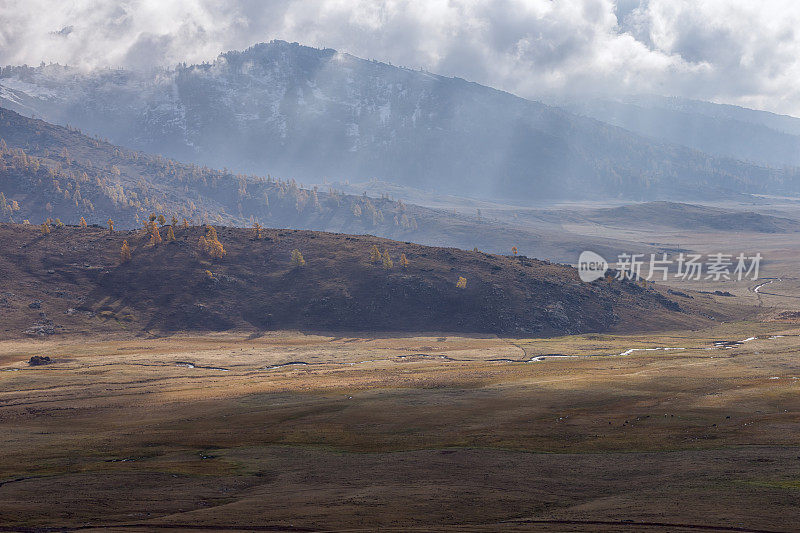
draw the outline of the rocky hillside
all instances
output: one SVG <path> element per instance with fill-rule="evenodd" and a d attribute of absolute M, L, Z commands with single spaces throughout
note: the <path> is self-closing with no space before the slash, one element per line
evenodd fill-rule
<path fill-rule="evenodd" d="M 243 172 L 286 176 L 318 183 L 324 179 L 361 181 L 375 177 L 403 185 L 422 186 L 448 193 L 524 201 L 560 198 L 692 199 L 740 193 L 800 193 L 797 169 L 773 169 L 707 155 L 476 84 L 361 59 L 329 49 L 321 50 L 277 41 L 223 54 L 211 64 L 177 66 L 173 69 L 143 72 L 105 69 L 87 72 L 57 65 L 3 68 L 0 72 L 0 105 L 109 138 L 117 144 L 200 164 Z"/>
<path fill-rule="evenodd" d="M 216 230 L 225 255 L 215 258 L 197 243 L 210 232 L 204 227 L 173 228 L 175 239 L 169 243 L 169 227 L 160 228 L 161 244 L 153 244 L 143 230 L 112 233 L 100 227 L 53 227 L 45 234 L 40 227 L 15 224 L 0 224 L 0 272 L 0 337 L 96 332 L 165 332 L 204 330 L 299 328 L 309 330 L 398 331 L 441 331 L 527 335 L 553 335 L 584 332 L 639 329 L 706 323 L 710 297 L 701 295 L 677 303 L 658 291 L 627 282 L 582 283 L 572 267 L 523 258 L 424 246 L 372 237 L 289 230 L 264 230 L 259 239 L 252 230 L 220 227 Z M 131 259 L 124 261 L 120 252 L 125 239 L 129 244 Z M 712 312 L 722 317 L 720 307 Z M 374 257 L 374 246 L 382 257 Z"/>

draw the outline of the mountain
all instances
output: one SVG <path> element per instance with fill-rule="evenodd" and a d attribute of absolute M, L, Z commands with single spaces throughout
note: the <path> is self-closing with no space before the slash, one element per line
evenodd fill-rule
<path fill-rule="evenodd" d="M 466 81 L 364 60 L 328 49 L 321 50 L 278 41 L 220 55 L 213 63 L 148 71 L 98 70 L 86 72 L 65 66 L 5 67 L 0 72 L 0 104 L 28 115 L 35 114 L 51 122 L 75 126 L 125 146 L 217 168 L 229 168 L 238 173 L 273 174 L 317 182 L 323 179 L 363 181 L 375 178 L 403 185 L 433 189 L 443 193 L 528 202 L 569 198 L 691 199 L 748 193 L 794 194 L 800 192 L 797 169 L 771 169 L 726 158 L 709 156 L 682 146 L 658 141 L 598 121 Z"/>
<path fill-rule="evenodd" d="M 711 323 L 706 315 L 724 316 L 725 305 L 715 306 L 711 297 L 682 298 L 680 304 L 670 299 L 665 289 L 645 289 L 629 281 L 582 283 L 572 267 L 524 258 L 424 246 L 371 237 L 292 230 L 266 229 L 258 240 L 251 229 L 217 227 L 217 235 L 227 253 L 220 259 L 212 259 L 196 245 L 207 230 L 198 226 L 174 228 L 176 240 L 153 246 L 144 230 L 111 232 L 102 228 L 53 227 L 47 235 L 35 227 L 18 224 L 0 224 L 0 240 L 4 246 L 0 261 L 0 337 L 38 336 L 89 330 L 120 333 L 242 329 L 255 330 L 295 328 L 316 330 L 383 331 L 443 331 L 524 335 L 549 335 L 601 331 L 675 327 Z M 372 246 L 394 259 L 391 267 L 371 259 Z M 133 252 L 130 261 L 121 262 L 120 251 L 125 240 Z M 305 265 L 296 267 L 291 260 L 293 249 L 303 254 Z M 407 256 L 407 268 L 401 268 L 400 254 Z M 466 286 L 455 285 L 461 276 Z"/>
<path fill-rule="evenodd" d="M 614 98 L 598 98 L 563 101 L 558 104 L 575 113 L 594 118 L 661 141 L 678 144 L 721 157 L 728 157 L 778 167 L 800 165 L 800 119 L 793 117 L 728 105 L 672 97 L 650 96 L 626 96 Z"/>
<path fill-rule="evenodd" d="M 120 229 L 136 228 L 153 213 L 190 221 L 251 227 L 256 222 L 266 226 L 354 233 L 363 233 L 433 245 L 507 253 L 515 245 L 523 254 L 567 262 L 574 262 L 582 250 L 589 249 L 612 255 L 630 247 L 623 243 L 609 239 L 580 237 L 563 231 L 557 224 L 510 225 L 486 218 L 419 206 L 391 199 L 385 193 L 372 198 L 365 194 L 349 195 L 332 189 L 302 188 L 296 181 L 237 174 L 189 164 L 125 149 L 84 135 L 78 131 L 28 118 L 0 107 L 0 221 L 39 223 L 50 217 L 76 226 L 82 217 L 90 224 L 105 224 L 112 218 Z"/>

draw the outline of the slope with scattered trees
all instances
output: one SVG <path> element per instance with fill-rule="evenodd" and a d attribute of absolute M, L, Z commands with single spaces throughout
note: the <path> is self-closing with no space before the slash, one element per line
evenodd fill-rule
<path fill-rule="evenodd" d="M 35 224 L 48 218 L 59 219 L 69 224 L 77 224 L 82 217 L 90 224 L 106 225 L 113 218 L 118 229 L 136 228 L 154 211 L 198 223 L 210 223 L 251 227 L 256 222 L 267 226 L 353 233 L 367 233 L 394 239 L 503 252 L 518 244 L 526 254 L 573 262 L 580 251 L 589 248 L 611 255 L 625 247 L 604 239 L 582 239 L 550 227 L 546 235 L 538 229 L 514 228 L 486 219 L 408 204 L 384 195 L 378 198 L 342 193 L 332 189 L 304 188 L 294 180 L 245 175 L 193 165 L 129 150 L 84 135 L 79 131 L 28 118 L 0 107 L 0 213 L 0 221 L 29 221 Z"/>
<path fill-rule="evenodd" d="M 75 332 L 113 331 L 117 332 L 297 328 L 317 330 L 444 331 L 525 335 L 546 335 L 684 325 L 708 322 L 709 310 L 697 311 L 706 296 L 700 295 L 678 305 L 659 291 L 627 282 L 581 283 L 574 268 L 531 259 L 424 246 L 372 237 L 293 230 L 261 229 L 261 239 L 249 228 L 155 225 L 160 235 L 174 231 L 175 240 L 155 242 L 150 221 L 147 229 L 113 232 L 100 227 L 52 226 L 47 234 L 34 225 L 0 224 L 0 239 L 4 251 L 0 256 L 0 335 L 11 336 Z M 209 240 L 217 241 L 225 253 L 211 255 L 207 250 Z M 712 313 L 724 317 L 724 308 L 716 307 Z"/>

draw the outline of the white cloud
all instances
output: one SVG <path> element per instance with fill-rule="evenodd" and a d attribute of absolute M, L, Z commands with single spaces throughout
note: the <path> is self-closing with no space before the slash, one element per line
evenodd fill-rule
<path fill-rule="evenodd" d="M 800 29 L 800 4 L 793 1 L 705 0 L 571 0 L 380 0 L 291 0 L 218 2 L 210 0 L 131 0 L 115 3 L 84 0 L 53 2 L 43 0 L 0 0 L 0 64 L 56 62 L 87 67 L 112 66 L 142 67 L 211 60 L 221 52 L 277 38 L 313 46 L 334 48 L 361 56 L 465 78 L 530 97 L 558 93 L 610 92 L 672 94 L 744 105 L 800 115 Z"/>

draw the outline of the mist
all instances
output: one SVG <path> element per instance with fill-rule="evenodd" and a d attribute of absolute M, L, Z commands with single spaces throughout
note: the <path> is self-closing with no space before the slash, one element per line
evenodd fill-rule
<path fill-rule="evenodd" d="M 167 3 L 141 0 L 118 4 L 84 1 L 54 3 L 37 0 L 5 0 L 0 3 L 0 64 L 12 65 L 56 62 L 85 68 L 120 67 L 135 69 L 212 61 L 221 53 L 277 39 L 323 48 L 333 48 L 356 56 L 468 79 L 528 98 L 585 94 L 589 88 L 594 95 L 651 93 L 742 105 L 786 114 L 800 114 L 800 96 L 796 82 L 800 73 L 799 36 L 795 30 L 800 22 L 800 6 L 790 1 L 638 1 L 583 0 L 574 2 L 477 0 L 460 2 L 360 1 L 242 1 L 221 3 L 201 0 L 185 0 Z"/>

